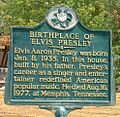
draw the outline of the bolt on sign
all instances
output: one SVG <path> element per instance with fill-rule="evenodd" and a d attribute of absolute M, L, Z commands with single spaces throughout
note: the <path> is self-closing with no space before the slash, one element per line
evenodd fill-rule
<path fill-rule="evenodd" d="M 97 105 L 95 106 L 103 105 L 114 105 L 115 101 L 115 89 L 113 75 L 113 68 L 112 55 L 111 51 L 112 47 L 111 31 L 107 30 L 94 30 L 86 28 L 79 20 L 74 10 L 65 6 L 57 6 L 50 9 L 46 16 L 45 20 L 35 27 L 13 27 L 11 31 L 11 46 L 9 56 L 9 70 L 8 77 L 6 81 L 5 100 L 5 104 L 36 105 L 40 105 L 41 108 L 63 107 L 68 108 L 73 108 L 73 109 L 88 105 Z"/>

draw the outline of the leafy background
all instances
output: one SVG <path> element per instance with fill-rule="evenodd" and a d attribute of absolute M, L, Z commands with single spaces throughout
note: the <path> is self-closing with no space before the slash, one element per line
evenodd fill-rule
<path fill-rule="evenodd" d="M 116 80 L 116 84 L 119 85 L 120 85 L 120 0 L 0 0 L 0 33 L 3 35 L 9 35 L 10 31 L 10 26 L 19 26 L 17 25 L 24 26 L 34 26 L 40 23 L 44 18 L 47 11 L 52 7 L 59 4 L 64 4 L 74 9 L 80 18 L 81 22 L 89 28 L 96 29 L 112 29 L 113 35 L 113 47 L 112 52 L 113 50 L 114 66 L 114 75 Z"/>

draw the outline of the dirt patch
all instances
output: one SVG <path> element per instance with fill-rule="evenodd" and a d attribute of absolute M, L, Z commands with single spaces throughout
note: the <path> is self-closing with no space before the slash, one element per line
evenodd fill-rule
<path fill-rule="evenodd" d="M 43 109 L 39 109 L 38 106 L 21 106 L 5 105 L 4 102 L 4 92 L 2 91 L 0 91 L 0 117 L 54 117 L 54 114 L 51 112 Z M 93 106 L 89 106 L 85 107 L 82 109 L 78 109 L 69 113 L 68 117 L 120 117 L 120 93 L 117 93 L 116 96 L 116 105 L 114 106 L 103 106 L 105 107 L 101 106 L 99 107 Z"/>

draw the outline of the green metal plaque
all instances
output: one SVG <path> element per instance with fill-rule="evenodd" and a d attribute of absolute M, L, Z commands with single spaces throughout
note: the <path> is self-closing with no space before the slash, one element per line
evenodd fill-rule
<path fill-rule="evenodd" d="M 111 31 L 107 30 L 92 30 L 87 28 L 81 24 L 77 17 L 76 13 L 71 9 L 64 6 L 60 6 L 50 9 L 44 21 L 39 25 L 35 27 L 13 27 L 11 30 L 11 44 L 9 56 L 9 69 L 8 78 L 6 79 L 5 102 L 6 104 L 35 105 L 39 105 L 45 108 L 59 106 L 63 106 L 67 108 L 76 108 L 88 105 L 97 105 L 95 106 L 104 105 L 113 105 L 115 102 L 115 83 L 113 77 L 113 68 L 112 55 L 111 51 L 112 47 Z"/>

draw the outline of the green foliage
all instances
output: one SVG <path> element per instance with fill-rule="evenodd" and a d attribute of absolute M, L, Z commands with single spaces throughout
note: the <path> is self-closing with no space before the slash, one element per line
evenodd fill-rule
<path fill-rule="evenodd" d="M 120 74 L 120 0 L 94 0 L 96 1 L 90 0 L 6 0 L 2 1 L 0 0 L 0 32 L 1 32 L 5 35 L 9 34 L 10 30 L 10 26 L 19 26 L 17 25 L 24 26 L 34 26 L 40 23 L 45 17 L 46 12 L 52 7 L 59 4 L 64 4 L 74 9 L 80 18 L 81 22 L 83 22 L 83 24 L 90 28 L 97 29 L 112 29 L 113 33 L 113 52 L 115 60 L 115 65 L 116 73 L 115 75 L 117 84 L 120 84 Z"/>
<path fill-rule="evenodd" d="M 111 19 L 110 18 L 109 19 L 110 15 L 107 8 L 108 8 L 108 5 L 106 3 L 109 1 L 107 0 L 101 0 L 103 1 L 98 0 L 94 1 L 88 0 L 76 0 L 76 3 L 74 3 L 74 0 L 71 0 L 70 6 L 74 8 L 77 12 L 80 17 L 80 19 L 87 27 L 97 29 L 104 29 L 102 28 L 106 29 L 110 28 L 108 24 L 109 24 L 108 21 L 109 23 Z"/>
<path fill-rule="evenodd" d="M 9 27 L 12 26 L 19 26 L 17 25 L 26 26 L 24 25 L 30 26 L 35 25 L 42 20 L 46 12 L 46 7 L 43 0 L 42 1 L 36 0 L 8 0 L 6 1 L 4 6 L 6 6 L 2 9 L 8 13 L 1 18 L 4 20 L 4 33 L 8 33 L 9 31 Z M 5 25 L 7 22 L 7 26 Z"/>
<path fill-rule="evenodd" d="M 112 25 L 113 35 L 113 51 L 114 57 L 115 61 L 114 59 L 115 68 L 115 72 L 116 84 L 119 85 L 120 85 L 120 1 L 118 0 L 112 0 L 111 3 L 111 7 L 112 11 L 111 9 L 111 15 L 113 19 Z"/>
<path fill-rule="evenodd" d="M 77 13 L 80 17 L 80 20 L 86 25 L 91 28 L 101 29 L 106 29 L 110 28 L 110 25 L 108 25 L 111 19 L 107 8 L 108 8 L 108 0 L 98 0 L 94 1 L 88 0 L 58 0 L 60 1 L 54 0 L 6 0 L 3 10 L 4 11 L 8 13 L 3 17 L 2 18 L 4 22 L 4 26 L 2 30 L 4 30 L 1 32 L 8 33 L 9 31 L 9 27 L 11 26 L 15 26 L 19 25 L 24 26 L 24 25 L 31 26 L 35 25 L 42 21 L 44 19 L 45 15 L 45 14 L 48 10 L 50 8 L 53 6 L 60 4 L 65 4 L 75 9 Z"/>

